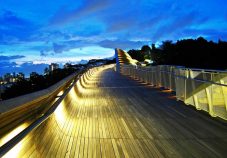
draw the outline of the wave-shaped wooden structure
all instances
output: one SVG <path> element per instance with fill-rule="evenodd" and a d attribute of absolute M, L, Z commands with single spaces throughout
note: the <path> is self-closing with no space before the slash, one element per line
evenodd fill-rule
<path fill-rule="evenodd" d="M 62 82 L 67 84 L 57 91 L 60 94 L 54 94 L 53 102 L 60 99 L 66 89 L 68 89 L 68 93 L 61 100 L 53 113 L 37 126 L 26 134 L 21 141 L 2 157 L 76 157 L 80 158 L 87 157 L 104 157 L 108 158 L 115 157 L 145 157 L 149 158 L 154 157 L 226 157 L 226 150 L 227 126 L 221 122 L 212 119 L 192 109 L 173 99 L 174 96 L 161 90 L 131 79 L 114 71 L 114 65 L 110 65 L 90 69 L 76 79 L 74 78 L 68 82 Z M 22 130 L 38 119 L 43 117 L 48 110 L 41 110 L 43 111 L 28 121 L 25 118 L 24 123 L 15 129 Z"/>

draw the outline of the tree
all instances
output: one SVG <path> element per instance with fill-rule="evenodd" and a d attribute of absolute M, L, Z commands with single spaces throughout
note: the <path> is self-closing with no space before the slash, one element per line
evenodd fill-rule
<path fill-rule="evenodd" d="M 144 55 L 144 58 L 147 59 L 151 59 L 151 49 L 148 45 L 144 45 L 143 47 L 142 45 L 141 51 Z"/>
<path fill-rule="evenodd" d="M 47 87 L 44 76 L 42 75 L 37 74 L 39 73 L 33 72 L 30 74 L 30 80 L 32 87 L 33 90 L 35 91 L 43 89 L 46 87 Z"/>
<path fill-rule="evenodd" d="M 164 64 L 173 65 L 179 65 L 189 67 L 198 68 L 221 69 L 227 69 L 227 63 L 224 57 L 223 57 L 225 53 L 226 55 L 227 49 L 227 42 L 222 41 L 220 40 L 216 43 L 212 41 L 208 41 L 202 37 L 200 37 L 196 39 L 188 39 L 178 40 L 175 44 L 171 41 L 163 41 L 161 46 L 157 48 L 154 43 L 151 46 L 151 59 L 153 60 L 153 64 L 156 65 Z M 140 49 L 142 50 L 129 50 L 129 54 L 134 58 L 140 61 L 143 61 L 143 58 L 142 58 L 137 57 L 139 56 L 139 52 L 142 52 L 141 54 L 146 54 L 144 52 L 148 52 L 149 48 L 149 47 L 145 45 Z M 144 55 L 144 59 L 145 58 L 147 57 Z"/>
<path fill-rule="evenodd" d="M 144 61 L 144 55 L 141 50 L 136 50 L 132 49 L 134 50 L 129 50 L 128 53 L 132 58 L 137 60 L 140 61 Z"/>
<path fill-rule="evenodd" d="M 28 81 L 24 79 L 21 79 L 19 80 L 14 84 L 10 87 L 5 89 L 4 93 L 2 94 L 2 98 L 3 100 L 15 97 L 26 94 L 27 93 L 28 93 L 32 92 L 31 85 L 32 84 Z"/>
<path fill-rule="evenodd" d="M 157 48 L 156 48 L 155 44 L 152 44 L 151 55 L 151 59 L 152 59 L 154 63 L 153 62 L 154 65 L 161 64 L 162 64 L 161 50 Z"/>

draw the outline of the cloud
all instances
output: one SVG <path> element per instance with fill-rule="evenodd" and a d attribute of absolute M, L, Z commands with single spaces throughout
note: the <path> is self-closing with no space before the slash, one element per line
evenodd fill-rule
<path fill-rule="evenodd" d="M 83 53 L 85 48 L 96 48 L 93 46 L 99 46 L 103 48 L 112 48 L 110 49 L 118 48 L 127 49 L 134 48 L 138 48 L 142 46 L 143 44 L 147 44 L 147 41 L 143 41 L 135 40 L 134 41 L 128 40 L 123 40 L 119 39 L 109 40 L 111 39 L 104 40 L 96 39 L 98 40 L 93 40 L 90 38 L 86 38 L 80 37 L 75 40 L 71 40 L 65 41 L 58 43 L 53 43 L 53 45 L 51 49 L 47 48 L 40 51 L 40 56 L 45 57 L 49 56 L 50 55 L 67 54 L 69 53 L 67 52 L 74 52 L 70 50 L 77 50 L 75 55 L 80 56 L 84 56 L 85 54 Z M 86 53 L 86 56 L 88 56 L 92 54 L 98 54 L 95 49 L 94 49 L 92 53 L 90 49 L 89 50 L 90 53 Z M 100 51 L 104 51 L 104 49 L 103 49 Z"/>
<path fill-rule="evenodd" d="M 60 25 L 65 24 L 69 22 L 71 22 L 84 17 L 92 14 L 107 8 L 108 6 L 112 4 L 111 1 L 112 0 L 104 0 L 106 1 L 100 0 L 85 0 L 83 4 L 80 8 L 73 9 L 71 10 L 67 10 L 64 8 L 63 7 L 59 9 L 59 11 L 54 15 L 50 21 L 50 24 L 53 25 Z"/>
<path fill-rule="evenodd" d="M 16 43 L 20 40 L 24 41 L 29 39 L 30 35 L 32 35 L 37 29 L 31 22 L 25 19 L 20 17 L 13 12 L 9 10 L 4 10 L 2 14 L 0 16 L 0 25 L 1 23 L 0 30 L 0 44 L 12 44 Z"/>
<path fill-rule="evenodd" d="M 18 66 L 17 65 L 15 62 L 3 61 L 1 62 L 0 63 L 0 69 L 3 69 L 8 68 L 6 69 L 10 68 Z M 1 70 L 0 72 L 2 72 Z"/>
<path fill-rule="evenodd" d="M 44 50 L 41 50 L 40 52 L 40 56 L 46 57 L 48 54 L 48 52 Z"/>
<path fill-rule="evenodd" d="M 137 48 L 141 47 L 144 43 L 140 41 L 135 41 L 119 40 L 105 40 L 98 43 L 98 45 L 102 46 L 100 47 L 109 48 L 114 48 L 112 49 L 116 48 L 127 49 L 133 48 Z"/>
<path fill-rule="evenodd" d="M 135 17 L 136 16 L 132 17 L 134 16 L 129 16 L 126 18 L 122 18 L 124 17 L 117 15 L 119 16 L 114 16 L 111 18 L 106 19 L 106 23 L 108 23 L 108 26 L 106 32 L 110 33 L 115 32 L 117 32 L 125 30 L 129 30 L 135 27 L 135 25 L 136 27 L 138 22 Z M 111 20 L 114 19 L 116 20 Z"/>
<path fill-rule="evenodd" d="M 97 42 L 86 40 L 88 39 L 83 39 L 85 40 L 72 40 L 60 41 L 59 43 L 53 42 L 52 47 L 47 47 L 43 49 L 41 49 L 40 53 L 41 54 L 39 55 L 44 57 L 50 55 L 60 54 L 68 51 L 72 49 L 79 48 L 87 47 L 88 46 L 95 45 L 96 43 Z M 38 49 L 40 50 L 39 46 L 34 49 Z"/>
<path fill-rule="evenodd" d="M 200 24 L 206 21 L 207 19 L 208 18 L 198 16 L 198 13 L 195 11 L 191 11 L 193 12 L 184 15 L 175 17 L 174 19 L 170 19 L 165 22 L 167 23 L 162 23 L 157 29 L 153 35 L 152 38 L 153 40 L 157 41 L 164 38 L 169 37 L 179 36 L 181 32 L 182 31 L 187 28 L 189 28 L 193 25 L 196 25 L 197 23 L 201 23 Z"/>
<path fill-rule="evenodd" d="M 65 30 L 59 30 L 61 29 L 55 30 L 54 29 L 52 30 L 41 29 L 37 31 L 36 32 L 31 38 L 32 40 L 37 41 L 41 41 L 46 42 L 44 43 L 48 45 L 49 42 L 54 41 L 59 41 L 66 40 L 70 39 L 72 35 L 69 33 L 63 31 Z"/>
<path fill-rule="evenodd" d="M 36 72 L 40 74 L 43 74 L 45 68 L 49 66 L 46 64 L 35 64 L 32 62 L 26 62 L 20 65 L 19 65 L 14 62 L 0 62 L 0 76 L 2 76 L 7 73 L 17 72 L 15 73 L 21 72 L 25 73 L 26 77 L 27 76 L 32 72 Z"/>
<path fill-rule="evenodd" d="M 62 53 L 66 48 L 66 46 L 64 45 L 59 44 L 55 43 L 53 43 L 53 51 L 56 53 Z"/>
<path fill-rule="evenodd" d="M 0 55 L 0 62 L 4 61 L 8 61 L 11 60 L 24 58 L 26 56 L 21 55 L 17 55 L 9 56 Z"/>
<path fill-rule="evenodd" d="M 213 29 L 200 29 L 197 28 L 193 29 L 186 29 L 182 32 L 184 36 L 187 36 L 188 34 L 194 37 L 197 37 L 202 36 L 209 40 L 213 40 L 217 42 L 219 39 L 224 40 L 226 40 L 227 38 L 227 32 L 226 30 L 222 31 L 217 30 Z"/>

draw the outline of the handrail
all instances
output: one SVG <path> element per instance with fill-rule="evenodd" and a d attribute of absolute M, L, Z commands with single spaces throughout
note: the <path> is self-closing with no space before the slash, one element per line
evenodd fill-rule
<path fill-rule="evenodd" d="M 25 103 L 34 102 L 34 100 L 41 100 L 48 97 L 58 90 L 58 89 L 62 87 L 63 83 L 66 83 L 73 79 L 73 77 L 79 72 L 76 72 L 68 76 L 47 88 L 27 94 L 26 94 L 5 100 L 2 100 L 0 103 L 0 114 L 5 114 L 3 113 L 8 112 L 15 109 L 20 107 Z M 16 103 L 15 101 L 16 99 Z"/>
<path fill-rule="evenodd" d="M 212 81 L 199 79 L 189 77 L 178 75 L 175 74 L 177 73 L 173 73 L 168 71 L 161 70 L 160 72 L 164 72 L 170 74 L 171 74 L 176 77 L 187 79 L 193 80 L 206 83 L 209 83 L 221 86 L 227 87 L 227 85 L 225 84 L 217 83 Z"/>
<path fill-rule="evenodd" d="M 184 70 L 200 71 L 203 71 L 205 73 L 214 72 L 215 73 L 216 72 L 227 73 L 227 70 L 222 70 L 210 69 L 206 69 L 192 68 L 187 68 L 183 66 L 171 65 L 161 65 L 164 66 L 175 66 L 176 68 L 180 68 Z M 125 66 L 129 66 L 129 67 L 133 65 L 123 65 Z M 147 67 L 148 69 L 151 67 Z M 145 67 L 140 67 L 142 68 L 143 68 Z M 141 66 L 137 66 L 139 67 Z"/>
<path fill-rule="evenodd" d="M 72 86 L 73 88 L 80 77 L 82 73 L 86 72 L 88 70 L 83 70 L 79 72 L 78 71 L 77 77 L 72 83 L 64 92 L 59 98 L 47 111 L 47 112 L 35 121 L 22 131 L 6 143 L 0 147 L 0 157 L 2 157 L 4 155 L 18 143 L 29 133 L 36 128 L 50 117 L 53 112 L 54 112 L 61 102 L 69 92 L 72 88 Z"/>
<path fill-rule="evenodd" d="M 191 68 L 184 68 L 184 67 L 181 69 L 189 70 L 198 71 L 202 71 L 206 73 L 207 72 L 218 72 L 227 73 L 227 70 L 221 70 L 209 69 L 205 69 Z"/>
<path fill-rule="evenodd" d="M 189 79 L 201 82 L 214 84 L 216 85 L 223 86 L 227 87 L 227 84 L 217 83 L 212 81 L 199 79 L 188 77 L 180 75 L 176 75 L 176 74 L 177 73 L 163 70 L 158 71 L 160 72 L 164 72 L 172 75 L 179 78 Z M 156 72 L 156 70 L 152 70 L 148 68 L 149 69 L 145 69 L 141 67 L 137 69 L 141 70 L 139 71 L 152 72 Z M 193 70 L 191 69 L 185 68 L 181 68 L 181 69 L 186 70 Z M 131 67 L 127 65 L 127 66 L 124 67 L 129 67 L 129 68 Z M 199 70 L 205 70 L 203 69 L 196 69 Z M 221 71 L 219 72 L 223 72 L 225 71 Z M 164 65 L 167 66 L 169 65 Z M 226 70 L 225 72 L 227 72 Z"/>
<path fill-rule="evenodd" d="M 166 88 L 176 92 L 176 96 L 177 100 L 180 100 L 184 102 L 188 105 L 189 104 L 195 106 L 197 110 L 202 110 L 206 111 L 213 117 L 219 117 L 227 121 L 227 83 L 226 85 L 227 79 L 227 71 L 216 71 L 216 72 L 208 70 L 208 71 L 201 69 L 195 69 L 198 71 L 188 68 L 165 65 L 155 66 L 147 68 L 130 66 L 131 65 L 121 65 L 121 72 L 132 77 L 140 80 L 143 82 L 160 87 Z"/>
<path fill-rule="evenodd" d="M 52 107 L 53 101 L 54 101 L 56 96 L 59 92 L 67 87 L 72 81 L 75 77 L 75 76 L 79 71 L 76 72 L 66 77 L 60 81 L 53 85 L 43 90 L 38 91 L 20 96 L 11 99 L 5 100 L 0 102 L 0 142 L 4 136 L 6 136 L 9 131 L 11 131 L 22 122 L 26 121 L 24 120 L 29 120 L 38 116 L 39 116 L 40 112 L 45 111 L 50 108 L 51 105 Z"/>
<path fill-rule="evenodd" d="M 198 71 L 211 72 L 220 72 L 227 73 L 227 70 L 223 70 L 211 69 L 207 69 L 193 68 L 188 68 L 184 66 L 172 65 L 161 65 L 164 66 L 172 66 L 186 70 L 190 70 L 189 69 L 194 71 Z"/>

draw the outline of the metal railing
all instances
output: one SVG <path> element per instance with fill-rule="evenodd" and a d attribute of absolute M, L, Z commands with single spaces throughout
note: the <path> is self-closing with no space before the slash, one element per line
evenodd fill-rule
<path fill-rule="evenodd" d="M 202 110 L 206 111 L 213 117 L 219 117 L 223 119 L 227 120 L 227 71 L 212 70 L 200 69 L 191 69 L 178 66 L 164 65 L 155 66 L 147 67 L 142 67 L 127 65 L 121 65 L 121 73 L 128 75 L 145 83 L 150 84 L 154 86 L 161 87 L 172 90 L 176 92 L 176 98 L 182 101 L 186 104 L 195 106 L 197 110 Z"/>

